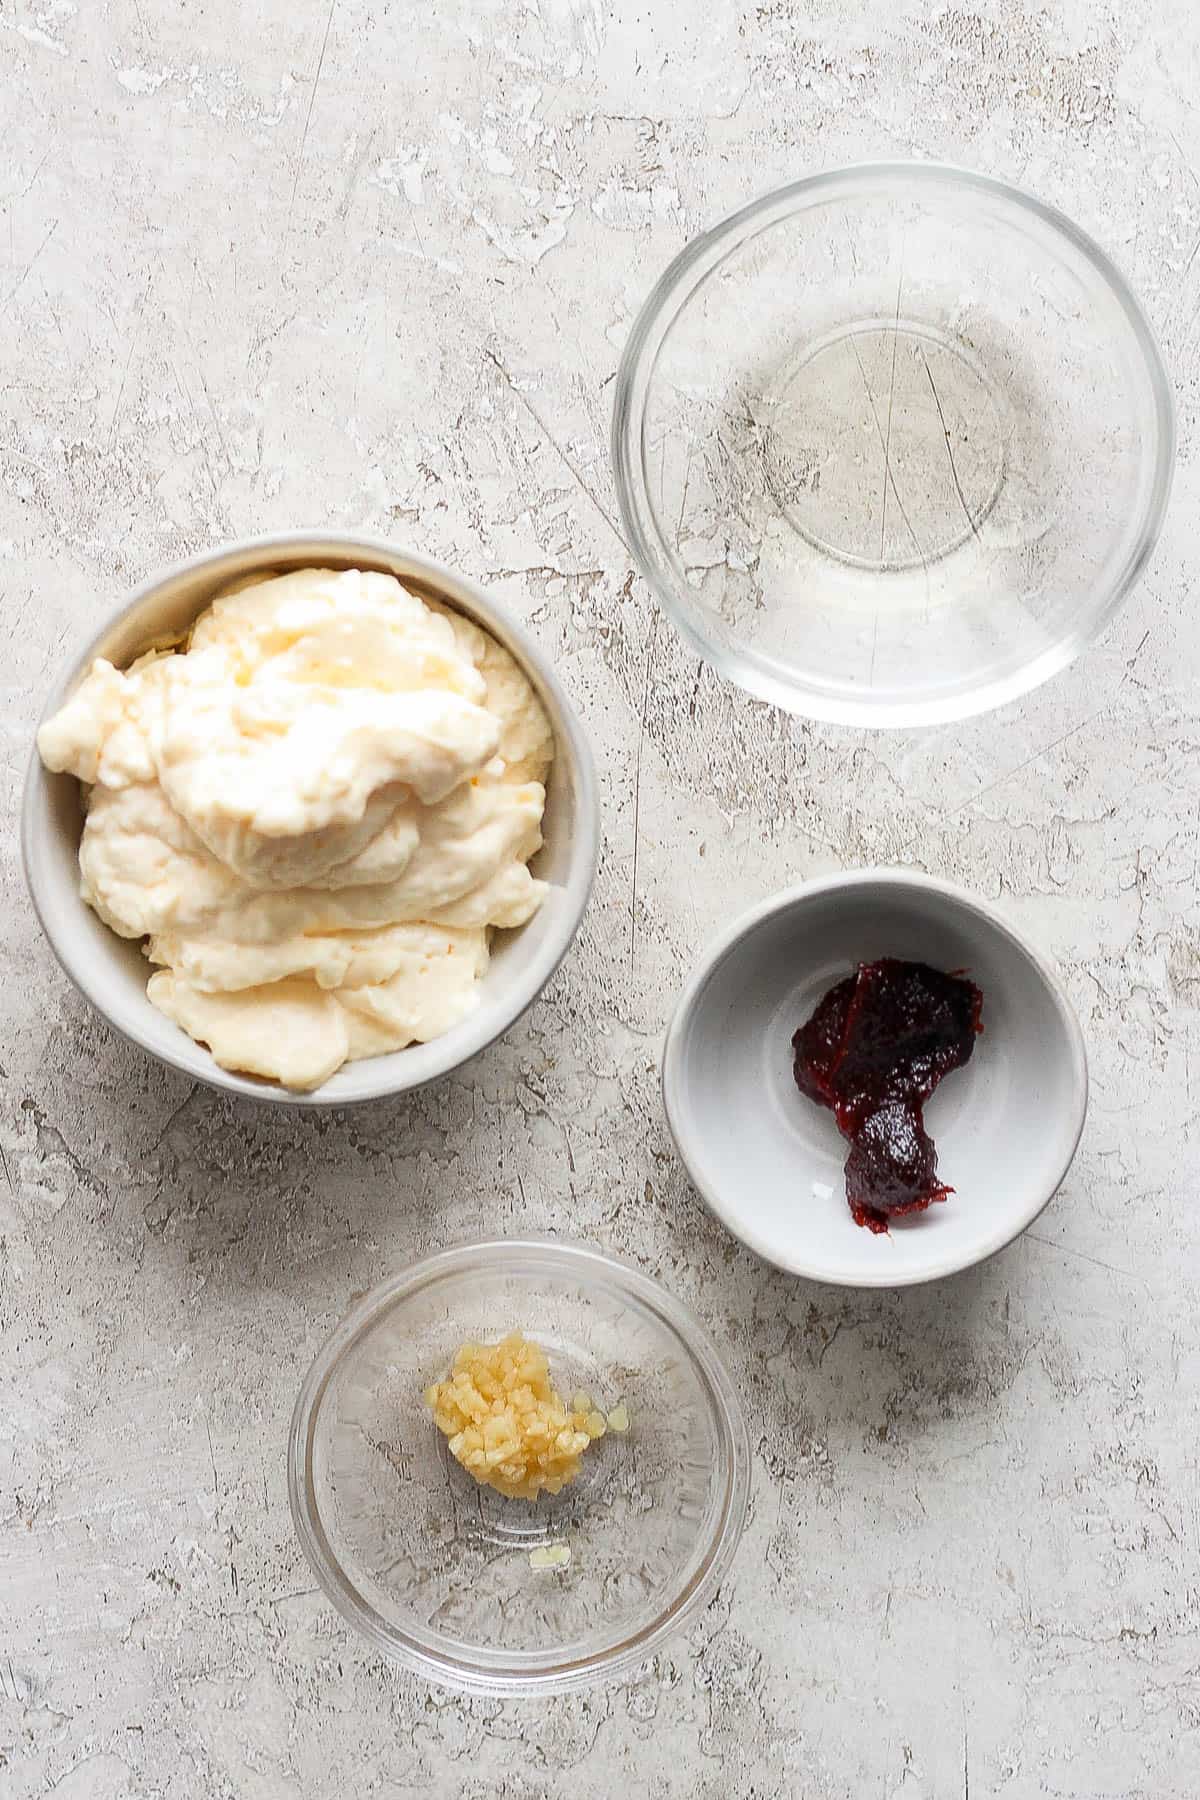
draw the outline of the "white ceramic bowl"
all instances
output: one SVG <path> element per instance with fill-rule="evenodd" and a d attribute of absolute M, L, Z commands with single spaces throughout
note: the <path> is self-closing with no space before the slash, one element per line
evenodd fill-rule
<path fill-rule="evenodd" d="M 1001 1250 L 1034 1220 L 1061 1184 L 1074 1156 L 1086 1114 L 1087 1070 L 1082 1031 L 1058 976 L 1001 916 L 963 889 L 906 871 L 873 870 L 818 880 L 774 897 L 747 914 L 708 950 L 681 996 L 667 1035 L 662 1072 L 665 1108 L 678 1149 L 702 1198 L 727 1227 L 762 1257 L 795 1274 L 846 1286 L 892 1287 L 939 1279 Z M 925 1121 L 937 1147 L 939 1176 L 956 1189 L 952 1196 L 876 1235 L 854 1223 L 846 1203 L 843 1171 L 847 1148 L 830 1114 L 800 1094 L 793 1079 L 791 1038 L 827 990 L 858 963 L 887 956 L 924 961 L 948 971 L 964 970 L 983 991 L 983 1030 L 969 1063 L 946 1077 L 925 1108 Z"/>
<path fill-rule="evenodd" d="M 386 541 L 339 534 L 296 532 L 246 540 L 201 555 L 146 582 L 79 651 L 48 699 L 43 718 L 58 708 L 97 655 L 123 668 L 149 645 L 182 632 L 219 592 L 255 571 L 284 572 L 301 567 L 368 568 L 391 572 L 414 590 L 440 598 L 479 624 L 515 656 L 534 686 L 554 727 L 555 749 L 543 824 L 544 845 L 530 866 L 552 889 L 534 918 L 517 931 L 497 933 L 476 1011 L 453 1030 L 425 1045 L 347 1064 L 313 1093 L 292 1093 L 277 1084 L 220 1069 L 208 1052 L 149 1004 L 145 990 L 150 968 L 137 944 L 122 940 L 101 923 L 79 896 L 78 847 L 82 823 L 79 784 L 73 777 L 46 773 L 34 747 L 27 772 L 22 817 L 22 845 L 27 882 L 41 923 L 60 964 L 86 998 L 126 1038 L 191 1078 L 255 1099 L 307 1106 L 343 1105 L 405 1092 L 444 1075 L 493 1042 L 526 1010 L 554 973 L 575 935 L 590 892 L 599 845 L 598 809 L 592 756 L 577 717 L 550 664 L 524 629 L 480 587 L 432 560 Z"/>

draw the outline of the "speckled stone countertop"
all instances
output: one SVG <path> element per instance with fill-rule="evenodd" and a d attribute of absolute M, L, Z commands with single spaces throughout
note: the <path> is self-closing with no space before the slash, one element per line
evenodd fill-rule
<path fill-rule="evenodd" d="M 0 603 L 4 817 L 0 922 L 0 1792 L 9 1800 L 337 1800 L 346 1795 L 802 1800 L 1193 1800 L 1200 1787 L 1200 1228 L 1196 1169 L 1200 1031 L 1196 404 L 1200 337 L 1200 29 L 1192 0 L 712 4 L 583 0 L 274 1 L 2 0 Z M 69 644 L 144 574 L 218 539 L 307 523 L 393 534 L 489 583 L 552 652 L 595 740 L 606 830 L 598 887 L 576 948 L 542 1000 L 504 1042 L 432 1092 L 338 1117 L 235 1105 L 177 1079 L 112 1037 L 59 974 L 25 899 L 14 830 L 31 724 Z M 1015 177 L 1081 220 L 1123 264 L 1149 309 L 1177 385 L 1182 440 L 1172 513 L 1150 571 L 1100 648 L 1025 704 L 964 727 L 883 738 L 806 726 L 724 688 L 658 619 L 617 532 L 606 445 L 612 373 L 634 309 L 682 241 L 750 195 L 801 172 L 884 151 L 944 157 Z M 514 1226 L 568 1231 L 631 1256 L 693 1303 L 725 1347 L 746 1401 L 755 1456 L 753 1511 L 734 1572 L 696 1629 L 626 1685 L 549 1703 L 461 1702 L 381 1663 L 316 1594 L 288 1521 L 282 1448 L 301 1373 L 352 1293 L 431 1246 Z M 685 969 L 730 911 L 806 874 L 897 858 L 971 884 L 1060 960 L 1089 1039 L 1094 1103 L 1067 1186 L 1031 1232 L 987 1266 L 929 1290 L 864 1296 L 799 1284 L 744 1253 L 690 1193 L 657 1097 L 657 1044 Z"/>

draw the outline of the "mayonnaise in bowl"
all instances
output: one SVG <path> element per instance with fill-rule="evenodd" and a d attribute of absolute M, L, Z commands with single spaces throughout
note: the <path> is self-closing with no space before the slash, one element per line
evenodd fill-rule
<path fill-rule="evenodd" d="M 101 659 L 37 735 L 45 767 L 75 775 L 87 786 L 86 813 L 79 853 L 82 897 L 119 936 L 141 940 L 156 969 L 146 988 L 151 1003 L 211 1050 L 217 1064 L 308 1092 L 345 1063 L 439 1037 L 475 1010 L 493 927 L 518 927 L 534 915 L 546 890 L 526 866 L 538 849 L 553 739 L 547 716 L 527 677 L 509 652 L 463 615 L 411 592 L 391 573 L 311 568 L 246 583 L 212 602 L 177 649 L 148 652 L 123 672 Z"/>

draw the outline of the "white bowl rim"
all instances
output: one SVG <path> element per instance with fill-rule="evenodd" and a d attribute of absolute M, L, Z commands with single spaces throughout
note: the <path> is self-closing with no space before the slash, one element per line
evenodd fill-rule
<path fill-rule="evenodd" d="M 305 1555 L 324 1593 L 341 1615 L 383 1653 L 427 1679 L 465 1693 L 499 1696 L 537 1696 L 576 1691 L 631 1671 L 687 1626 L 727 1574 L 743 1532 L 750 1491 L 751 1457 L 747 1425 L 737 1389 L 711 1333 L 692 1310 L 657 1279 L 625 1259 L 568 1237 L 537 1236 L 457 1243 L 400 1268 L 360 1298 L 324 1338 L 308 1370 L 293 1409 L 287 1449 L 288 1492 L 293 1524 Z M 398 1298 L 483 1258 L 490 1258 L 500 1267 L 533 1258 L 617 1283 L 653 1312 L 674 1335 L 710 1391 L 714 1416 L 727 1435 L 728 1477 L 724 1503 L 705 1562 L 657 1620 L 628 1641 L 592 1656 L 521 1670 L 530 1658 L 497 1653 L 491 1661 L 443 1656 L 386 1624 L 343 1573 L 311 1498 L 311 1443 L 324 1396 L 346 1352 Z"/>
<path fill-rule="evenodd" d="M 1177 443 L 1176 400 L 1156 335 L 1131 284 L 1095 238 L 1066 213 L 1015 182 L 952 162 L 902 157 L 864 160 L 814 172 L 759 194 L 687 241 L 661 274 L 637 312 L 617 365 L 610 432 L 610 454 L 621 521 L 636 564 L 654 597 L 691 649 L 724 679 L 791 714 L 823 722 L 876 729 L 901 729 L 950 723 L 995 710 L 1038 688 L 1066 667 L 1103 634 L 1146 567 L 1162 532 L 1173 482 Z M 660 575 L 633 497 L 642 489 L 632 442 L 641 429 L 641 401 L 633 405 L 645 347 L 657 330 L 661 345 L 683 303 L 682 299 L 659 330 L 666 307 L 685 276 L 743 226 L 777 211 L 783 216 L 803 195 L 842 189 L 870 179 L 930 186 L 949 182 L 1026 208 L 1068 240 L 1107 284 L 1126 317 L 1145 362 L 1158 427 L 1153 481 L 1139 535 L 1096 617 L 1007 676 L 944 697 L 887 703 L 843 689 L 825 688 L 780 676 L 760 652 L 747 645 L 731 652 L 711 640 Z"/>
<path fill-rule="evenodd" d="M 688 1177 L 708 1208 L 734 1236 L 768 1263 L 807 1279 L 850 1288 L 883 1289 L 922 1285 L 953 1275 L 987 1260 L 1011 1243 L 1034 1222 L 1060 1188 L 1074 1160 L 1086 1120 L 1089 1081 L 1086 1048 L 1079 1020 L 1059 974 L 1001 912 L 957 884 L 912 870 L 880 867 L 821 877 L 782 890 L 744 913 L 705 949 L 681 992 L 666 1033 L 661 1061 L 661 1091 L 668 1124 Z M 1066 1034 L 1075 1117 L 1068 1150 L 1052 1183 L 1007 1217 L 993 1234 L 965 1253 L 946 1255 L 911 1273 L 866 1270 L 853 1276 L 800 1253 L 782 1262 L 778 1246 L 766 1242 L 745 1215 L 726 1205 L 712 1185 L 704 1180 L 688 1147 L 694 1135 L 683 1103 L 683 1057 L 696 1005 L 709 980 L 734 947 L 765 921 L 821 895 L 868 886 L 903 888 L 919 894 L 934 894 L 975 915 L 998 932 L 1027 959 L 1050 996 Z"/>
<path fill-rule="evenodd" d="M 27 760 L 21 815 L 21 851 L 26 886 L 41 928 L 62 970 L 109 1027 L 148 1056 L 209 1087 L 271 1105 L 337 1108 L 396 1097 L 438 1081 L 494 1043 L 526 1012 L 555 973 L 573 942 L 591 893 L 599 855 L 600 829 L 598 790 L 593 755 L 573 705 L 548 659 L 526 628 L 479 583 L 432 558 L 390 539 L 314 527 L 232 539 L 157 571 L 103 618 L 80 651 L 70 658 L 43 705 Z M 442 1040 L 453 1052 L 416 1079 L 402 1079 L 402 1051 L 345 1064 L 339 1074 L 355 1071 L 350 1091 L 328 1092 L 329 1083 L 311 1092 L 300 1092 L 220 1068 L 206 1048 L 181 1034 L 178 1054 L 146 1040 L 132 1023 L 127 1026 L 112 1019 L 91 977 L 87 958 L 75 956 L 70 942 L 51 925 L 41 902 L 34 799 L 47 777 L 36 747 L 36 730 L 64 702 L 115 627 L 167 583 L 251 551 L 295 555 L 309 546 L 318 558 L 322 547 L 348 557 L 359 551 L 385 565 L 399 560 L 453 603 L 457 591 L 475 601 L 483 618 L 494 617 L 554 703 L 569 741 L 575 774 L 577 814 L 568 879 L 559 891 L 565 898 L 557 929 L 525 972 L 509 1005 L 496 1015 L 483 1006 Z M 398 1065 L 399 1078 L 372 1081 L 365 1072 L 383 1063 Z"/>

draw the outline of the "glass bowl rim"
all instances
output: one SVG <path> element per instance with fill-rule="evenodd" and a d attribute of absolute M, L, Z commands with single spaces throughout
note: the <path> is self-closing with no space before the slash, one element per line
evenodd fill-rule
<path fill-rule="evenodd" d="M 690 239 L 668 264 L 637 312 L 616 369 L 609 450 L 621 521 L 633 559 L 655 598 L 693 652 L 741 689 L 790 713 L 828 723 L 871 728 L 908 728 L 949 723 L 993 710 L 1035 689 L 1063 668 L 1102 634 L 1145 568 L 1161 533 L 1169 500 L 1176 455 L 1176 415 L 1173 391 L 1159 345 L 1141 304 L 1125 276 L 1092 236 L 1060 209 L 1011 181 L 948 162 L 898 158 L 860 161 L 807 175 L 761 194 Z M 885 185 L 908 181 L 920 186 L 959 186 L 1024 209 L 1064 239 L 1095 270 L 1126 316 L 1146 374 L 1154 409 L 1153 474 L 1138 531 L 1121 565 L 1092 590 L 1102 601 L 1086 623 L 1077 625 L 1056 643 L 1009 674 L 942 697 L 888 702 L 778 674 L 772 662 L 749 646 L 726 649 L 705 631 L 658 572 L 650 538 L 639 517 L 639 500 L 653 517 L 639 451 L 648 389 L 659 351 L 685 304 L 712 275 L 720 259 L 689 283 L 693 270 L 727 245 L 732 248 L 757 221 L 764 227 L 787 217 L 800 200 L 852 188 L 873 180 Z"/>
<path fill-rule="evenodd" d="M 573 1240 L 544 1236 L 459 1243 L 409 1264 L 363 1295 L 325 1338 L 306 1375 L 293 1410 L 287 1449 L 288 1494 L 294 1527 L 307 1560 L 324 1593 L 344 1619 L 380 1651 L 430 1681 L 471 1694 L 517 1697 L 575 1691 L 639 1667 L 698 1613 L 727 1571 L 742 1534 L 749 1497 L 750 1447 L 738 1391 L 708 1332 L 688 1307 L 651 1276 L 622 1259 Z M 480 1652 L 470 1657 L 437 1652 L 386 1621 L 350 1581 L 324 1530 L 312 1477 L 312 1443 L 325 1394 L 347 1355 L 387 1311 L 413 1294 L 450 1275 L 465 1273 L 482 1261 L 495 1271 L 533 1259 L 561 1273 L 601 1279 L 649 1309 L 680 1346 L 706 1392 L 725 1467 L 724 1492 L 704 1560 L 649 1626 L 595 1654 L 556 1661 L 554 1653 Z"/>

